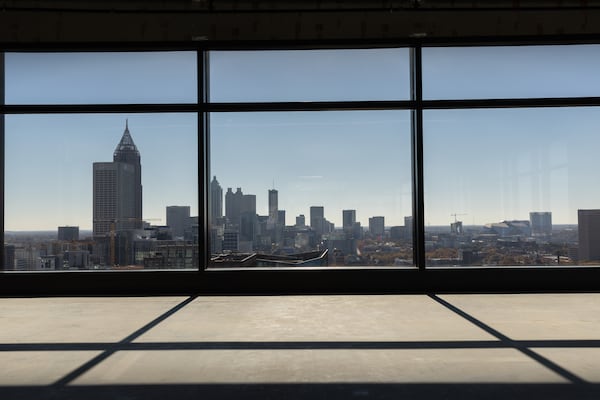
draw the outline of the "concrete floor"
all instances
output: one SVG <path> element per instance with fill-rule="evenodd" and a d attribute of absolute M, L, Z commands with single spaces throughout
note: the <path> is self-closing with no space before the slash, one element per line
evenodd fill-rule
<path fill-rule="evenodd" d="M 517 294 L 511 295 L 269 296 L 239 297 L 52 298 L 0 298 L 0 399 L 95 399 L 316 398 L 391 398 L 472 399 L 489 398 L 600 399 L 600 294 Z"/>

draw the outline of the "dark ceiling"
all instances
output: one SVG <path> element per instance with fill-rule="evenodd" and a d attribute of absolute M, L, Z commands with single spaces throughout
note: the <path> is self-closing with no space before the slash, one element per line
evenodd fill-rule
<path fill-rule="evenodd" d="M 6 48 L 36 45 L 42 46 L 65 43 L 191 43 L 199 41 L 220 42 L 368 41 L 455 40 L 483 40 L 487 38 L 504 38 L 508 41 L 526 38 L 530 41 L 547 40 L 597 41 L 600 36 L 600 0 L 545 1 L 533 0 L 491 0 L 487 1 L 447 0 L 270 0 L 126 0 L 92 1 L 70 0 L 57 1 L 7 0 L 0 2 L 0 43 Z"/>

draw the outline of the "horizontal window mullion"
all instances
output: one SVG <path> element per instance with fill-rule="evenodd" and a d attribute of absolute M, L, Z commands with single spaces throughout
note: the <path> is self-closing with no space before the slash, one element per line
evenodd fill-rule
<path fill-rule="evenodd" d="M 408 101 L 331 101 L 299 102 L 258 102 L 206 103 L 204 106 L 208 112 L 232 112 L 255 111 L 324 111 L 347 110 L 360 110 L 411 109 L 416 106 L 416 102 L 407 100 Z"/>
<path fill-rule="evenodd" d="M 0 113 L 7 114 L 37 114 L 92 113 L 119 113 L 123 112 L 132 113 L 162 113 L 185 112 L 200 112 L 202 107 L 196 104 L 182 103 L 178 104 L 46 104 L 24 105 L 0 105 Z"/>
<path fill-rule="evenodd" d="M 466 109 L 489 108 L 522 108 L 545 107 L 579 107 L 600 106 L 600 97 L 560 97 L 558 98 L 520 98 L 498 99 L 468 99 L 446 100 L 423 100 L 422 105 L 424 109 Z"/>
<path fill-rule="evenodd" d="M 341 101 L 309 102 L 249 102 L 190 104 L 186 103 L 176 104 L 68 104 L 0 105 L 0 113 L 7 114 L 38 114 L 130 112 L 139 113 L 210 112 L 278 111 L 316 111 L 359 110 L 412 109 L 417 108 L 418 102 L 411 100 L 405 101 Z M 600 97 L 571 97 L 567 98 L 483 99 L 435 100 L 422 100 L 422 109 L 466 109 L 489 108 L 521 108 L 544 107 L 579 107 L 600 106 Z"/>

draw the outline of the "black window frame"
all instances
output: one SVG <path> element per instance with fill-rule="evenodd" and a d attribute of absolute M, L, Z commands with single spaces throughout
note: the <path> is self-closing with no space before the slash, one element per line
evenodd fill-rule
<path fill-rule="evenodd" d="M 425 110 L 454 109 L 600 106 L 600 97 L 423 100 L 422 83 L 422 49 L 426 47 L 456 47 L 469 46 L 581 44 L 590 42 L 585 40 L 565 42 L 559 39 L 534 40 L 526 38 L 476 40 L 429 40 L 425 38 L 403 41 L 382 40 L 364 43 L 348 41 L 326 42 L 265 42 L 234 43 L 204 42 L 166 45 L 162 43 L 128 44 L 91 44 L 4 46 L 1 53 L 13 51 L 95 52 L 108 51 L 196 51 L 198 96 L 196 103 L 167 104 L 115 104 L 5 105 L 0 91 L 0 126 L 2 150 L 4 156 L 4 115 L 14 114 L 73 113 L 150 113 L 179 112 L 198 113 L 199 220 L 200 234 L 199 252 L 203 263 L 197 270 L 151 271 L 83 271 L 29 272 L 7 271 L 0 273 L 0 295 L 96 295 L 211 294 L 367 293 L 489 292 L 590 291 L 599 290 L 600 267 L 508 267 L 498 268 L 476 267 L 435 269 L 425 267 L 425 228 L 423 188 L 423 114 Z M 210 256 L 208 242 L 208 192 L 210 159 L 208 128 L 208 115 L 212 112 L 269 111 L 374 110 L 393 109 L 410 110 L 412 123 L 413 235 L 414 269 L 349 268 L 253 269 L 236 269 L 224 270 L 206 269 Z M 208 101 L 208 52 L 215 50 L 276 50 L 377 48 L 408 47 L 411 55 L 411 96 L 409 100 L 391 101 L 344 101 L 233 103 L 216 103 Z M 0 89 L 4 89 L 4 70 L 0 68 Z M 3 189 L 5 172 L 3 162 L 0 173 Z M 4 212 L 1 223 L 4 236 Z"/>

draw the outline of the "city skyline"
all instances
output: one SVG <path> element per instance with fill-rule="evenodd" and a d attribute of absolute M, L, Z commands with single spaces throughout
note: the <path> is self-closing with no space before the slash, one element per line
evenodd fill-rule
<path fill-rule="evenodd" d="M 185 114 L 121 114 L 95 115 L 83 114 L 72 120 L 62 116 L 46 115 L 24 116 L 12 115 L 6 116 L 6 170 L 5 187 L 5 231 L 55 230 L 58 225 L 79 226 L 81 230 L 92 230 L 93 210 L 93 162 L 110 160 L 122 134 L 126 119 L 135 139 L 136 146 L 142 154 L 143 218 L 157 224 L 166 224 L 166 207 L 173 205 L 190 205 L 192 215 L 198 215 L 197 158 L 197 138 L 196 133 L 197 119 Z M 23 156 L 33 152 L 38 156 L 36 164 L 22 161 Z M 80 130 L 82 121 L 86 127 Z M 55 162 L 57 158 L 63 160 L 59 163 Z"/>
<path fill-rule="evenodd" d="M 257 213 L 268 216 L 268 191 L 274 180 L 280 208 L 287 211 L 288 226 L 300 214 L 308 215 L 310 206 L 323 205 L 328 219 L 341 228 L 343 209 L 356 209 L 356 220 L 366 227 L 371 216 L 385 216 L 386 226 L 403 225 L 403 218 L 412 214 L 410 110 L 364 111 L 211 113 L 210 118 L 210 177 L 216 175 L 223 187 L 240 188 L 257 196 Z M 577 224 L 577 209 L 600 209 L 600 188 L 593 184 L 595 151 L 600 144 L 600 120 L 594 107 L 443 110 L 424 111 L 425 225 L 448 225 L 455 220 L 451 214 L 463 214 L 464 225 L 480 225 L 506 220 L 526 219 L 530 211 L 552 211 L 554 224 Z M 144 218 L 164 222 L 166 205 L 191 205 L 193 215 L 198 215 L 197 120 L 196 113 L 126 114 L 5 115 L 5 230 L 51 230 L 68 224 L 91 230 L 92 209 L 91 162 L 107 159 L 127 117 L 143 155 Z M 398 48 L 331 51 L 211 52 L 211 101 L 395 100 L 409 98 L 408 50 Z M 196 52 L 147 52 L 143 53 L 6 53 L 6 104 L 156 103 L 196 102 Z M 424 98 L 473 98 L 545 96 L 592 96 L 599 88 L 600 45 L 423 49 Z M 236 76 L 236 61 L 243 60 L 247 68 Z M 364 70 L 377 71 L 364 77 Z"/>
<path fill-rule="evenodd" d="M 549 218 L 549 222 L 544 222 L 545 230 L 548 227 L 563 225 L 578 225 L 576 224 L 552 224 L 552 212 L 543 210 L 530 210 L 525 217 L 506 219 L 494 221 L 489 221 L 483 224 L 479 224 L 471 225 L 463 221 L 465 214 L 457 213 L 448 215 L 451 220 L 448 224 L 434 225 L 437 227 L 446 226 L 450 230 L 452 224 L 456 222 L 463 223 L 464 226 L 477 226 L 482 227 L 486 225 L 499 223 L 508 221 L 512 222 L 517 221 L 532 221 L 532 230 L 534 226 L 538 222 L 540 218 Z M 251 196 L 258 216 L 270 217 L 274 211 L 289 211 L 283 207 L 270 206 L 278 203 L 279 190 L 271 188 L 266 190 L 268 194 L 267 206 L 260 204 L 259 197 L 255 193 L 244 192 L 244 188 L 239 186 L 235 188 L 236 192 L 241 193 L 245 196 Z M 339 211 L 341 223 L 335 223 L 335 230 L 341 230 L 351 227 L 354 222 L 359 222 L 362 228 L 368 230 L 372 219 L 382 218 L 386 219 L 385 215 L 373 215 L 365 216 L 366 221 L 364 224 L 356 215 L 359 210 L 346 208 Z M 312 209 L 323 209 L 323 218 L 331 222 L 337 221 L 337 217 L 327 211 L 327 208 L 321 205 L 315 204 L 305 207 L 307 211 L 299 214 L 290 216 L 288 226 L 294 225 L 293 221 L 302 216 L 306 219 L 310 214 Z M 221 205 L 227 204 L 226 195 L 216 175 L 214 175 L 211 184 L 210 192 L 216 187 L 220 189 L 220 195 Z M 386 229 L 397 226 L 406 226 L 406 218 L 412 218 L 412 215 L 406 215 L 403 219 L 402 223 L 394 225 L 386 223 L 383 225 Z M 234 188 L 230 187 L 226 187 L 227 192 L 234 194 Z M 226 212 L 221 212 L 219 216 L 224 217 Z M 271 201 L 274 192 L 276 201 Z M 258 210 L 265 210 L 266 208 L 267 212 L 262 212 Z M 346 221 L 348 221 L 348 226 L 344 226 Z M 214 196 L 211 201 L 215 201 Z M 214 187 L 215 182 L 218 184 Z M 210 213 L 211 216 L 215 214 Z"/>

